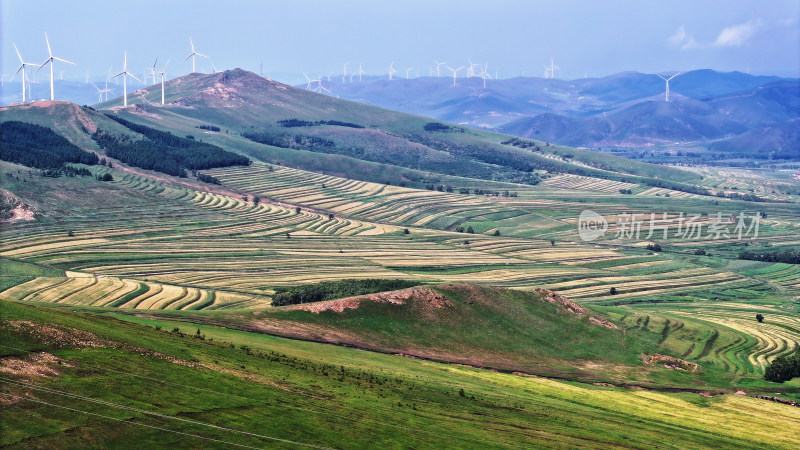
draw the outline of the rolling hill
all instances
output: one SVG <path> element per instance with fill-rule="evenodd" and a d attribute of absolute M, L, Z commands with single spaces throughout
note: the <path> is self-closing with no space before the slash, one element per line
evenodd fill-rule
<path fill-rule="evenodd" d="M 284 85 L 242 70 L 233 70 L 210 75 L 193 74 L 172 81 L 167 91 L 167 106 L 160 106 L 160 89 L 150 88 L 130 93 L 132 107 L 122 109 L 119 99 L 97 105 L 97 110 L 157 129 L 200 136 L 203 141 L 243 153 L 253 158 L 285 165 L 373 181 L 410 184 L 416 186 L 442 182 L 442 176 L 476 178 L 495 181 L 534 184 L 539 182 L 543 171 L 568 173 L 650 184 L 654 176 L 676 183 L 675 187 L 698 180 L 696 175 L 678 169 L 648 164 L 583 150 L 548 147 L 539 140 L 535 148 L 504 144 L 508 136 L 492 132 L 450 125 L 424 118 L 341 100 Z M 58 115 L 40 109 L 50 104 L 46 102 L 20 108 L 4 109 L 0 120 L 27 120 L 37 124 Z M 220 132 L 203 131 L 202 126 L 216 126 Z M 75 119 L 71 130 L 94 129 L 74 125 Z M 285 126 L 293 119 L 302 126 Z M 37 114 L 42 117 L 29 119 L 24 117 Z"/>

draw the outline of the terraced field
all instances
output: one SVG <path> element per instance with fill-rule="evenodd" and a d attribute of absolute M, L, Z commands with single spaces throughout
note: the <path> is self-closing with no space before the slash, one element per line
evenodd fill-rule
<path fill-rule="evenodd" d="M 699 304 L 643 305 L 634 307 L 635 313 L 624 317 L 623 322 L 631 328 L 644 328 L 661 334 L 663 344 L 689 359 L 705 365 L 713 365 L 735 374 L 760 374 L 768 363 L 780 355 L 792 352 L 800 346 L 800 317 L 790 310 L 770 305 L 722 302 Z M 755 318 L 757 313 L 765 316 L 764 323 L 759 323 Z"/>

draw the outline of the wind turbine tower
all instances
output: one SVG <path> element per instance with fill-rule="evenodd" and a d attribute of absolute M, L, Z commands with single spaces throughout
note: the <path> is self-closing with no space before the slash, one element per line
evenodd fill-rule
<path fill-rule="evenodd" d="M 347 62 L 343 64 L 343 73 L 342 82 L 344 83 L 346 82 L 347 74 L 347 67 L 349 63 L 350 62 Z"/>
<path fill-rule="evenodd" d="M 668 78 L 666 78 L 662 76 L 657 74 L 657 76 L 658 76 L 664 80 L 666 84 L 665 97 L 665 101 L 668 102 L 669 100 L 669 81 L 681 74 L 679 72 Z"/>
<path fill-rule="evenodd" d="M 363 65 L 359 64 L 358 77 L 359 75 L 359 82 L 363 81 L 362 80 L 362 75 L 366 73 L 362 70 L 362 66 Z"/>
<path fill-rule="evenodd" d="M 392 61 L 389 68 L 389 74 L 388 72 L 389 78 L 390 82 L 392 79 L 393 74 L 397 73 L 393 66 L 393 61 Z"/>
<path fill-rule="evenodd" d="M 440 75 L 440 66 L 448 64 L 445 62 L 439 62 L 434 60 L 437 66 L 437 79 Z"/>
<path fill-rule="evenodd" d="M 54 99 L 54 60 L 58 60 L 70 64 L 75 65 L 75 63 L 53 56 L 49 42 L 49 38 L 45 32 L 46 41 L 48 49 L 49 57 L 41 66 L 37 71 L 41 70 L 45 65 L 50 64 L 50 100 L 53 101 Z"/>
<path fill-rule="evenodd" d="M 485 90 L 486 86 L 486 78 L 493 79 L 489 73 L 487 73 L 488 67 L 488 62 L 483 66 L 481 68 L 481 72 L 477 75 L 480 76 L 483 80 L 483 87 Z"/>
<path fill-rule="evenodd" d="M 12 77 L 10 81 L 13 80 L 17 73 L 22 72 L 22 102 L 25 103 L 26 101 L 26 97 L 25 93 L 26 89 L 26 85 L 25 66 L 39 66 L 38 64 L 32 63 L 28 63 L 24 62 L 14 42 L 14 47 L 21 63 L 18 69 Z"/>
<path fill-rule="evenodd" d="M 192 73 L 195 73 L 195 58 L 196 56 L 200 56 L 208 59 L 209 57 L 196 51 L 193 45 L 193 42 L 191 37 L 190 39 L 191 52 L 190 54 L 185 60 L 192 58 Z"/>
<path fill-rule="evenodd" d="M 123 96 L 124 106 L 127 106 L 127 76 L 130 76 L 140 82 L 143 82 L 137 78 L 131 73 L 127 72 L 127 51 L 124 55 L 124 60 L 123 71 L 114 76 L 115 78 L 121 75 L 123 76 Z"/>
<path fill-rule="evenodd" d="M 168 65 L 170 60 L 168 59 L 167 63 L 164 66 L 161 71 L 155 72 L 153 73 L 155 74 L 159 74 L 161 78 L 161 105 L 164 106 L 165 104 L 165 77 L 166 79 L 165 72 L 166 68 Z M 155 69 L 155 63 L 154 65 L 154 71 Z"/>

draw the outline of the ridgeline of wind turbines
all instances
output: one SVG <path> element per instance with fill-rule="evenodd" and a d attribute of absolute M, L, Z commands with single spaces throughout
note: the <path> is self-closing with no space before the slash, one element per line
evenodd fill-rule
<path fill-rule="evenodd" d="M 155 86 L 157 82 L 157 76 L 160 77 L 161 91 L 161 105 L 165 105 L 165 84 L 167 80 L 166 71 L 169 61 L 160 70 L 156 69 L 158 57 L 152 66 L 144 70 L 142 79 L 137 78 L 128 68 L 127 61 L 127 51 L 123 51 L 123 70 L 112 76 L 112 70 L 110 66 L 104 89 L 89 81 L 89 71 L 86 72 L 86 83 L 94 86 L 98 94 L 98 102 L 108 101 L 108 94 L 114 91 L 107 86 L 110 81 L 121 76 L 123 83 L 123 106 L 127 106 L 127 80 L 129 76 L 147 86 L 147 72 L 150 71 L 150 78 Z M 55 61 L 76 65 L 75 63 L 53 55 L 52 49 L 46 32 L 45 37 L 48 54 L 48 58 L 41 64 L 25 62 L 15 43 L 13 45 L 21 65 L 8 81 L 12 81 L 21 72 L 22 86 L 22 104 L 32 100 L 31 92 L 31 84 L 37 83 L 26 70 L 31 67 L 38 67 L 34 74 L 49 64 L 50 68 L 50 100 L 55 101 L 55 71 L 54 67 Z M 192 59 L 192 73 L 195 73 L 195 58 L 199 56 L 211 60 L 208 56 L 196 51 L 191 37 L 190 44 L 191 52 L 185 60 Z M 63 79 L 63 71 L 60 71 L 60 79 Z M 5 76 L 4 74 L 1 81 L 4 86 Z M 212 68 L 217 71 L 212 62 Z M 105 93 L 105 100 L 102 99 Z"/>
<path fill-rule="evenodd" d="M 137 78 L 127 67 L 127 51 L 123 51 L 123 66 L 120 72 L 112 76 L 112 70 L 110 66 L 103 90 L 89 80 L 89 70 L 86 71 L 86 83 L 91 84 L 98 92 L 98 102 L 108 101 L 108 94 L 114 91 L 107 86 L 110 81 L 122 76 L 123 86 L 123 106 L 127 107 L 127 78 L 131 77 L 148 87 L 148 79 L 152 81 L 152 85 L 161 84 L 161 105 L 165 105 L 165 85 L 167 81 L 166 71 L 169 61 L 158 71 L 157 67 L 158 57 L 152 67 L 145 68 L 142 73 L 142 79 Z M 49 38 L 45 32 L 45 39 L 49 57 L 41 64 L 25 62 L 14 42 L 13 46 L 21 64 L 9 81 L 21 73 L 22 83 L 22 104 L 31 101 L 31 84 L 37 83 L 31 76 L 26 74 L 26 67 L 38 67 L 34 74 L 49 64 L 50 68 L 50 101 L 55 100 L 54 76 L 55 71 L 54 66 L 56 61 L 72 65 L 76 63 L 54 56 L 50 45 Z M 454 68 L 448 62 L 433 60 L 434 64 L 429 66 L 428 77 L 441 78 L 443 66 L 452 73 L 453 87 L 457 86 L 458 73 L 466 68 L 465 78 L 482 78 L 483 89 L 487 89 L 487 80 L 499 80 L 499 70 L 495 69 L 494 76 L 490 75 L 488 62 L 483 64 L 475 63 L 468 59 L 467 63 Z M 306 89 L 317 93 L 333 95 L 332 91 L 323 85 L 323 76 L 319 75 L 313 80 L 303 71 L 307 82 Z M 356 76 L 360 82 L 366 73 L 360 63 L 357 71 L 348 73 L 349 61 L 343 64 L 341 83 L 353 83 Z M 210 57 L 196 50 L 192 37 L 189 37 L 191 53 L 183 61 L 192 60 L 192 73 L 196 73 L 196 57 L 209 59 L 214 73 L 218 72 Z M 551 57 L 550 63 L 544 65 L 545 70 L 543 77 L 547 79 L 555 79 L 555 70 L 561 70 Z M 678 72 L 668 78 L 658 74 L 654 74 L 666 81 L 665 102 L 669 102 L 669 82 L 682 73 Z M 388 80 L 392 81 L 399 72 L 394 67 L 394 60 L 387 69 Z M 415 71 L 418 79 L 420 70 L 410 67 L 405 69 L 405 79 L 411 79 L 411 73 Z M 330 87 L 333 72 L 326 77 Z M 6 75 L 2 75 L 0 81 L 4 85 Z M 63 71 L 60 71 L 60 79 L 63 79 Z"/>

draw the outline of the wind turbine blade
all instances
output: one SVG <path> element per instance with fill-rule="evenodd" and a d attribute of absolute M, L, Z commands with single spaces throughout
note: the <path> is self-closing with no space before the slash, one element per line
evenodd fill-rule
<path fill-rule="evenodd" d="M 668 81 L 668 79 L 658 74 L 656 74 L 657 76 L 666 81 Z"/>
<path fill-rule="evenodd" d="M 158 58 L 156 58 L 156 60 L 154 62 L 153 67 L 153 71 L 155 71 L 156 63 L 157 65 Z"/>
<path fill-rule="evenodd" d="M 671 80 L 680 74 L 680 72 L 677 73 L 668 79 L 667 80 L 667 81 Z"/>
<path fill-rule="evenodd" d="M 22 70 L 23 70 L 24 66 L 25 65 L 20 65 L 20 66 L 16 72 L 12 75 L 11 80 L 13 80 L 16 75 Z"/>
<path fill-rule="evenodd" d="M 130 76 L 136 80 L 140 82 L 142 82 L 141 80 L 136 77 L 134 77 L 136 76 L 130 73 L 127 73 L 128 76 Z"/>
<path fill-rule="evenodd" d="M 122 71 L 124 72 L 121 72 L 113 76 L 112 78 L 115 78 L 126 73 L 127 72 Z"/>
<path fill-rule="evenodd" d="M 76 63 L 65 60 L 61 58 L 55 57 L 53 57 L 53 59 L 58 60 L 62 62 L 74 65 L 76 65 Z"/>
<path fill-rule="evenodd" d="M 184 61 L 185 61 L 192 57 L 195 53 L 194 52 L 188 56 L 187 57 Z"/>
<path fill-rule="evenodd" d="M 198 52 L 195 53 L 195 54 L 202 57 L 206 58 L 210 58 L 209 57 L 205 55 Z"/>
<path fill-rule="evenodd" d="M 24 63 L 22 57 L 21 59 L 21 55 L 16 46 L 15 43 L 13 44 L 17 54 L 19 58 L 21 63 Z"/>
<path fill-rule="evenodd" d="M 45 65 L 49 62 L 51 62 L 51 58 L 44 62 L 44 63 L 40 65 L 39 69 L 37 69 L 35 73 L 39 73 L 37 72 L 46 66 Z"/>
<path fill-rule="evenodd" d="M 96 86 L 93 82 L 90 82 L 90 84 L 92 84 L 98 91 L 102 92 L 102 90 Z"/>
<path fill-rule="evenodd" d="M 49 43 L 49 39 L 46 33 L 45 34 L 48 50 L 48 52 L 50 56 L 51 58 L 52 56 L 51 48 Z"/>

